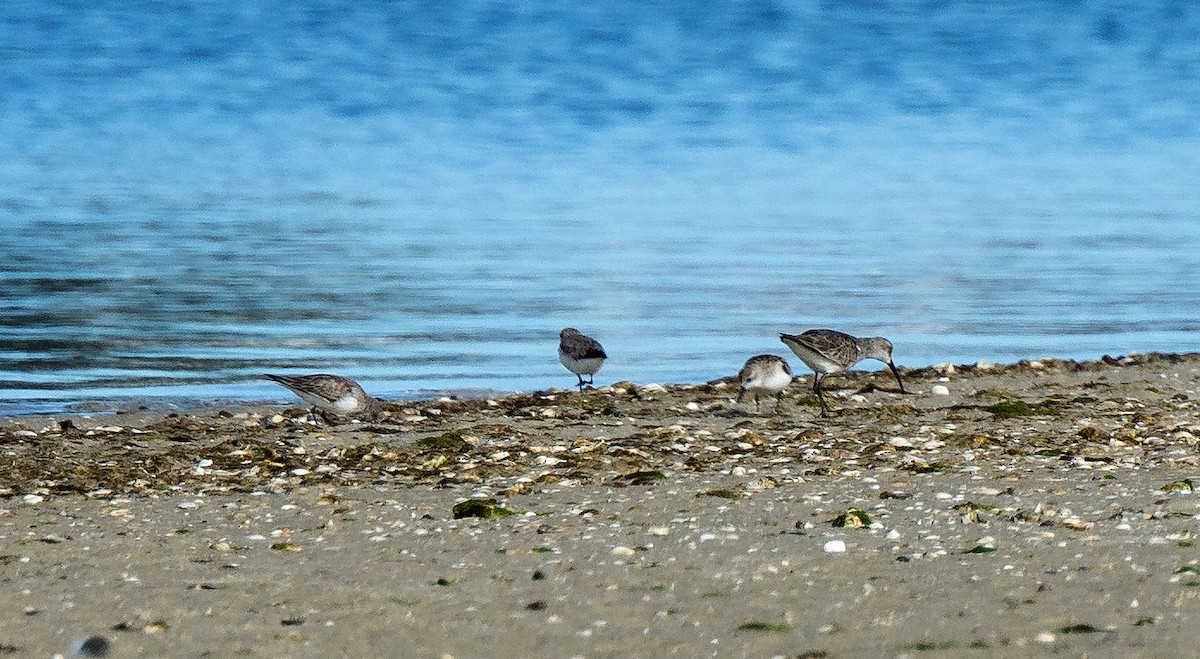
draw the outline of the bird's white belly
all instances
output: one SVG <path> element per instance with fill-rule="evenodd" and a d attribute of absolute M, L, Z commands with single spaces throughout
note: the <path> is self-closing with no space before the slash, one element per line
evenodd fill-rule
<path fill-rule="evenodd" d="M 358 411 L 361 403 L 351 394 L 346 394 L 335 400 L 330 400 L 308 392 L 296 391 L 297 395 L 311 405 L 315 407 L 333 412 L 344 414 Z"/>
<path fill-rule="evenodd" d="M 777 371 L 763 376 L 757 376 L 750 379 L 745 383 L 745 388 L 749 390 L 762 391 L 775 393 L 783 390 L 790 384 L 792 377 L 786 373 L 781 371 Z"/>
<path fill-rule="evenodd" d="M 361 407 L 361 403 L 358 398 L 351 394 L 346 394 L 331 403 L 333 407 L 337 412 L 344 413 L 350 413 L 358 411 Z"/>
<path fill-rule="evenodd" d="M 599 370 L 604 361 L 604 358 L 592 358 L 576 359 L 560 352 L 560 362 L 569 370 L 574 373 L 581 374 L 594 374 Z"/>

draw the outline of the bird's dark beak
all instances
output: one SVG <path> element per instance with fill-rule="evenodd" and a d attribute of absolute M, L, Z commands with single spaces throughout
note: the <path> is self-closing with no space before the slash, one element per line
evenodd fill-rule
<path fill-rule="evenodd" d="M 888 365 L 890 369 L 896 378 L 900 388 L 900 393 L 907 393 L 905 390 L 898 370 L 892 361 L 888 361 Z"/>

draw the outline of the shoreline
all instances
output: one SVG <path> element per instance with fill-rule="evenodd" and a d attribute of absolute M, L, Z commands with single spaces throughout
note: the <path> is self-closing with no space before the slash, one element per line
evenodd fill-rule
<path fill-rule="evenodd" d="M 81 398 L 65 398 L 26 396 L 0 404 L 0 421 L 31 417 L 126 414 L 132 412 L 185 413 L 209 410 L 275 406 L 286 407 L 294 401 L 291 393 L 264 379 L 255 378 L 230 384 L 258 383 L 262 389 L 247 397 L 205 396 L 194 393 L 178 394 L 96 394 Z M 505 389 L 466 387 L 403 390 L 398 393 L 377 391 L 364 379 L 367 391 L 384 400 L 399 403 L 414 403 L 446 397 L 459 398 L 500 398 L 528 393 L 574 389 L 574 386 L 552 386 L 547 388 Z M 954 364 L 950 362 L 931 365 L 905 367 L 898 365 L 902 372 L 922 373 L 931 369 L 942 369 L 948 366 L 969 371 L 981 363 L 993 368 L 1006 368 L 1034 362 L 1058 362 L 1074 364 L 1101 363 L 1106 360 L 1138 359 L 1144 355 L 1168 357 L 1186 357 L 1189 353 L 1134 352 L 1113 358 L 1107 354 L 1095 359 L 1073 359 L 1050 357 L 1039 359 L 1023 359 L 1013 362 L 994 362 L 984 359 L 971 363 Z M 781 350 L 779 356 L 789 361 L 798 377 L 811 376 L 811 370 L 788 350 Z M 729 374 L 711 379 L 671 384 L 656 380 L 665 386 L 690 386 L 731 380 L 738 371 L 731 369 Z M 568 375 L 560 380 L 548 377 L 544 382 L 568 382 L 572 376 Z M 862 364 L 851 373 L 873 373 L 879 370 L 862 370 Z M 36 409 L 5 411 L 23 405 Z M 191 390 L 193 385 L 181 385 L 181 389 Z"/>
<path fill-rule="evenodd" d="M 736 384 L 610 385 L 587 391 L 555 390 L 492 398 L 401 402 L 383 422 L 312 426 L 299 406 L 112 415 L 57 415 L 0 419 L 0 556 L 12 602 L 0 611 L 0 645 L 23 657 L 66 654 L 72 642 L 98 634 L 112 643 L 112 656 L 367 656 L 398 651 L 411 656 L 623 656 L 665 653 L 681 656 L 976 656 L 1118 654 L 1189 656 L 1200 590 L 1199 507 L 1191 485 L 1200 475 L 1200 355 L 1149 354 L 1087 362 L 1043 360 L 903 370 L 908 395 L 899 395 L 886 371 L 831 376 L 825 383 L 834 416 L 821 419 L 808 372 L 788 388 L 779 415 L 755 414 L 752 405 L 735 405 Z M 455 518 L 455 506 L 469 500 L 493 500 L 470 516 Z"/>

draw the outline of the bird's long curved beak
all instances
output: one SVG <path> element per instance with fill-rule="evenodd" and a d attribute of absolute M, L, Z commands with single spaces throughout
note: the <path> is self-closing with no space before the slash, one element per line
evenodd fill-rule
<path fill-rule="evenodd" d="M 907 393 L 905 390 L 898 370 L 892 361 L 887 362 L 890 369 L 896 378 L 900 388 L 901 393 Z"/>

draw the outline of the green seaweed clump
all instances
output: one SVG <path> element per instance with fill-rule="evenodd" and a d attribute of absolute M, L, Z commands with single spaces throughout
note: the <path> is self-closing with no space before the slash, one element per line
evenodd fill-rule
<path fill-rule="evenodd" d="M 707 496 L 723 498 L 733 500 L 739 499 L 743 496 L 741 492 L 735 489 L 723 488 L 705 490 L 697 494 L 697 496 Z"/>
<path fill-rule="evenodd" d="M 1013 418 L 1037 415 L 1035 411 L 1022 401 L 1002 401 L 986 407 L 985 410 L 991 413 L 998 418 Z"/>
<path fill-rule="evenodd" d="M 831 522 L 833 527 L 858 528 L 864 528 L 870 526 L 871 520 L 867 513 L 859 509 L 851 509 L 846 512 L 834 518 Z"/>
<path fill-rule="evenodd" d="M 452 513 L 454 519 L 459 519 L 467 517 L 490 518 L 501 518 L 518 514 L 501 506 L 493 499 L 471 499 L 459 503 L 453 506 Z"/>
<path fill-rule="evenodd" d="M 465 444 L 462 433 L 457 431 L 452 431 L 439 435 L 421 438 L 415 441 L 415 445 L 423 449 L 433 449 L 437 450 L 458 449 L 462 448 Z"/>
<path fill-rule="evenodd" d="M 983 409 L 993 414 L 995 418 L 1002 419 L 1015 418 L 1042 415 L 1054 415 L 1060 413 L 1059 408 L 1049 405 L 1037 405 L 1031 406 L 1019 400 L 1003 400 Z"/>
<path fill-rule="evenodd" d="M 967 502 L 960 503 L 953 506 L 953 509 L 966 511 L 979 510 L 990 511 L 998 509 L 996 505 L 987 503 L 979 504 L 972 501 L 965 501 Z"/>
<path fill-rule="evenodd" d="M 661 480 L 665 480 L 666 476 L 661 471 L 653 470 L 646 470 L 642 471 L 637 471 L 621 475 L 616 479 L 616 484 L 627 485 L 649 485 Z"/>
<path fill-rule="evenodd" d="M 918 474 L 931 473 L 945 471 L 950 469 L 954 466 L 948 462 L 944 461 L 922 462 L 914 461 L 904 464 L 903 468 L 911 472 Z"/>
<path fill-rule="evenodd" d="M 1181 480 L 1168 483 L 1162 486 L 1161 490 L 1165 492 L 1192 492 L 1195 488 L 1189 479 Z"/>
<path fill-rule="evenodd" d="M 952 641 L 938 642 L 923 642 L 912 643 L 902 647 L 907 650 L 912 651 L 941 651 L 954 649 L 958 644 Z"/>
<path fill-rule="evenodd" d="M 781 623 L 773 623 L 758 621 L 749 621 L 738 626 L 738 630 L 743 631 L 757 631 L 781 633 L 789 632 L 792 628 L 790 625 Z"/>

